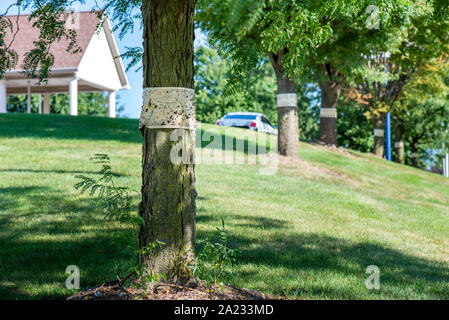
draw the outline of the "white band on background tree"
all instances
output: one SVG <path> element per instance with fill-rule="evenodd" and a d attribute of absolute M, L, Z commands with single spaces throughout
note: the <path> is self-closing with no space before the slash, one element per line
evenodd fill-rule
<path fill-rule="evenodd" d="M 374 136 L 377 137 L 384 137 L 384 130 L 382 129 L 374 129 Z"/>
<path fill-rule="evenodd" d="M 320 118 L 337 118 L 337 109 L 335 108 L 321 108 L 320 111 Z"/>
<path fill-rule="evenodd" d="M 278 108 L 283 107 L 297 107 L 297 94 L 293 93 L 283 93 L 277 95 L 277 106 Z"/>

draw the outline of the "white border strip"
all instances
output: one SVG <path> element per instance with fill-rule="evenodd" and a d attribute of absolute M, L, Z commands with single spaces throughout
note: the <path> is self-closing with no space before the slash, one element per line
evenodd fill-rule
<path fill-rule="evenodd" d="M 320 118 L 337 118 L 337 109 L 335 108 L 321 108 L 320 111 Z"/>
<path fill-rule="evenodd" d="M 293 93 L 285 93 L 283 94 L 278 94 L 277 97 L 277 106 L 278 108 L 285 107 L 297 107 L 297 94 Z"/>
<path fill-rule="evenodd" d="M 384 130 L 382 129 L 374 129 L 374 136 L 377 137 L 384 137 Z"/>
<path fill-rule="evenodd" d="M 194 90 L 189 88 L 175 87 L 159 87 L 155 88 L 144 88 L 143 95 L 143 106 L 141 114 L 139 128 L 145 127 L 152 129 L 160 128 L 177 129 L 195 129 L 196 121 L 195 111 Z"/>

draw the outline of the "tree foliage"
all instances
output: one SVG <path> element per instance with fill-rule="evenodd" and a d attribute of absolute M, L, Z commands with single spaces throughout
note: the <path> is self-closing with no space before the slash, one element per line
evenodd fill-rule
<path fill-rule="evenodd" d="M 195 56 L 195 78 L 196 112 L 198 121 L 213 123 L 227 113 L 236 111 L 259 112 L 263 113 L 269 117 L 273 122 L 276 122 L 275 96 L 276 86 L 273 71 L 270 65 L 265 61 L 254 77 L 255 80 L 247 92 L 238 92 L 232 95 L 224 95 L 225 88 L 231 76 L 231 62 L 227 59 L 220 57 L 215 50 L 203 46 L 196 49 Z"/>
<path fill-rule="evenodd" d="M 398 45 L 390 51 L 386 51 L 379 48 L 372 52 L 366 58 L 366 64 L 363 72 L 359 73 L 359 78 L 355 82 L 360 95 L 365 95 L 365 100 L 369 102 L 368 117 L 382 115 L 391 110 L 395 101 L 400 97 L 403 87 L 416 71 L 434 59 L 446 53 L 448 49 L 447 45 L 449 33 L 449 27 L 447 19 L 434 20 L 432 8 L 419 1 L 414 7 L 414 13 L 410 18 L 410 22 L 406 26 L 407 28 L 402 33 L 397 35 Z"/>
<path fill-rule="evenodd" d="M 337 122 L 339 130 L 338 133 L 338 145 L 347 148 L 363 152 L 370 152 L 373 147 L 374 138 L 373 133 L 373 122 L 367 119 L 364 114 L 364 108 L 361 108 L 359 104 L 355 102 L 341 98 L 338 105 L 338 115 Z"/>
<path fill-rule="evenodd" d="M 232 93 L 244 87 L 248 83 L 247 79 L 251 72 L 259 66 L 259 61 L 265 57 L 267 52 L 277 53 L 284 48 L 291 48 L 290 52 L 284 56 L 283 61 L 288 71 L 292 71 L 302 66 L 303 52 L 319 43 L 329 35 L 329 28 L 321 26 L 317 23 L 317 15 L 310 12 L 310 5 L 301 1 L 287 1 L 243 0 L 235 1 L 231 0 L 215 1 L 199 0 L 197 6 L 196 18 L 198 26 L 208 34 L 211 44 L 218 49 L 221 55 L 230 58 L 233 63 L 232 70 L 232 80 L 228 84 L 228 93 Z"/>
<path fill-rule="evenodd" d="M 448 133 L 449 123 L 449 61 L 447 56 L 442 56 L 431 61 L 417 70 L 404 87 L 402 95 L 398 100 L 393 109 L 396 121 L 400 124 L 404 131 L 405 141 L 408 147 L 408 152 L 406 152 L 406 163 L 411 164 L 411 157 L 410 146 L 414 143 L 418 144 L 421 156 L 419 166 L 424 167 L 430 162 L 432 163 L 439 162 L 434 152 L 429 152 L 429 150 L 440 150 L 445 146 L 449 146 L 449 137 Z"/>
<path fill-rule="evenodd" d="M 232 78 L 232 61 L 219 56 L 214 49 L 202 46 L 196 49 L 195 56 L 195 83 L 196 105 L 196 113 L 198 121 L 213 123 L 227 113 L 236 111 L 259 112 L 264 113 L 270 119 L 273 124 L 277 124 L 276 92 L 276 80 L 273 70 L 267 60 L 263 60 L 260 68 L 254 71 L 253 82 L 245 91 L 239 91 L 231 95 L 225 95 L 226 85 Z M 319 107 L 318 103 L 319 99 L 316 86 L 308 84 L 298 88 L 299 133 L 302 139 L 311 140 L 315 138 L 318 128 Z"/>
<path fill-rule="evenodd" d="M 213 44 L 234 61 L 235 80 L 242 80 L 252 69 L 257 67 L 257 56 L 262 57 L 266 52 L 278 53 L 284 48 L 289 48 L 283 59 L 283 66 L 292 78 L 308 75 L 312 62 L 322 63 L 328 61 L 339 67 L 347 66 L 346 71 L 352 71 L 355 63 L 362 60 L 361 54 L 368 51 L 373 42 L 385 45 L 392 42 L 394 30 L 391 26 L 401 24 L 407 17 L 410 1 L 399 1 L 385 0 L 375 2 L 379 9 L 379 19 L 383 29 L 371 30 L 366 27 L 367 16 L 365 10 L 373 1 L 356 1 L 352 0 L 332 1 L 324 1 L 293 0 L 285 1 L 253 0 L 214 0 L 199 0 L 196 17 L 200 28 L 207 32 Z M 389 26 L 388 32 L 383 32 Z"/>

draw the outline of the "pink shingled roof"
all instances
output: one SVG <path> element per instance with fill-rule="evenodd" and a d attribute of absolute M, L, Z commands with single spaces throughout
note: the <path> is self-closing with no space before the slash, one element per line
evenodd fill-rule
<path fill-rule="evenodd" d="M 54 69 L 59 68 L 74 68 L 78 67 L 82 57 L 94 33 L 99 22 L 98 16 L 94 13 L 88 12 L 80 12 L 78 13 L 79 28 L 76 30 L 77 34 L 77 41 L 78 45 L 82 50 L 74 55 L 66 51 L 69 41 L 62 40 L 51 45 L 51 52 L 55 58 Z M 39 36 L 39 29 L 33 27 L 33 21 L 29 21 L 29 15 L 21 15 L 18 20 L 19 30 L 11 47 L 12 49 L 16 51 L 19 57 L 18 65 L 12 70 L 23 70 L 23 65 L 25 54 L 34 48 L 33 41 L 37 40 Z M 14 34 L 18 28 L 16 27 L 17 16 L 7 16 L 13 22 L 14 28 Z M 6 36 L 6 44 L 9 44 L 13 37 L 13 33 L 11 33 Z"/>

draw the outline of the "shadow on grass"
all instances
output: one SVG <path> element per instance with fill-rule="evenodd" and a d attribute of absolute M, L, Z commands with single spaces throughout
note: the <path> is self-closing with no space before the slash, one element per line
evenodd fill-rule
<path fill-rule="evenodd" d="M 381 298 L 404 299 L 418 297 L 424 294 L 427 298 L 436 299 L 449 299 L 449 265 L 405 254 L 397 250 L 376 243 L 364 242 L 352 242 L 334 237 L 312 233 L 290 234 L 274 236 L 263 242 L 242 234 L 237 236 L 234 232 L 229 235 L 229 246 L 241 249 L 237 265 L 255 265 L 254 269 L 245 268 L 237 276 L 239 280 L 244 279 L 249 282 L 264 282 L 267 276 L 263 271 L 259 271 L 260 266 L 265 270 L 286 270 L 276 281 L 286 283 L 284 288 L 277 287 L 273 293 L 283 295 L 302 297 L 322 297 L 337 299 L 362 299 L 368 291 L 365 286 L 365 281 L 368 276 L 365 271 L 369 265 L 375 265 L 379 267 L 381 280 L 381 290 L 372 292 L 374 298 L 377 293 Z M 361 279 L 356 288 L 345 285 L 343 289 L 333 289 L 330 283 L 341 279 L 342 283 L 355 277 Z M 316 279 L 305 285 L 291 286 L 303 274 L 312 275 Z M 202 232 L 198 238 L 212 236 L 210 232 Z M 331 278 L 323 281 L 325 273 Z M 259 227 L 256 223 L 254 227 L 255 234 Z"/>
<path fill-rule="evenodd" d="M 32 169 L 24 169 L 16 168 L 14 169 L 0 169 L 0 172 L 4 172 L 25 173 L 44 173 L 69 174 L 96 174 L 99 172 L 93 171 L 84 171 L 78 170 L 80 171 L 72 170 L 52 170 Z M 127 175 L 116 173 L 111 174 L 115 177 L 119 177 L 130 176 L 128 175 Z"/>
<path fill-rule="evenodd" d="M 32 138 L 42 138 L 88 140 L 114 140 L 123 142 L 142 143 L 142 137 L 138 127 L 138 120 L 132 119 L 112 119 L 104 117 L 86 116 L 79 116 L 75 117 L 62 115 L 22 114 L 4 114 L 0 116 L 0 137 L 13 138 L 19 137 Z"/>
<path fill-rule="evenodd" d="M 231 224 L 237 227 L 244 227 L 257 228 L 257 230 L 265 230 L 286 229 L 288 226 L 286 221 L 278 219 L 257 216 L 243 215 L 228 215 L 224 217 L 225 227 Z M 211 215 L 203 214 L 206 211 L 200 208 L 197 213 L 196 220 L 197 223 L 206 223 L 215 221 L 217 223 L 221 223 L 221 218 L 217 218 Z"/>
<path fill-rule="evenodd" d="M 284 220 L 277 219 L 259 216 L 241 215 L 228 215 L 224 217 L 225 227 L 230 225 L 238 227 L 246 227 L 269 230 L 280 229 L 286 229 L 288 226 L 286 221 Z M 196 221 L 198 223 L 208 223 L 210 222 L 221 223 L 221 218 L 218 218 L 211 215 L 204 214 L 205 210 L 201 208 L 197 210 Z"/>
<path fill-rule="evenodd" d="M 73 170 L 52 170 L 32 169 L 22 169 L 16 168 L 18 169 L 0 169 L 0 172 L 8 172 L 29 173 L 47 173 L 68 174 L 96 174 L 99 172 L 95 171 L 91 171 Z M 113 176 L 118 178 L 121 177 L 129 176 L 129 175 L 122 174 L 113 172 L 115 173 L 112 173 Z"/>
<path fill-rule="evenodd" d="M 65 288 L 65 281 L 68 276 L 65 272 L 67 266 L 76 264 L 81 270 L 81 290 L 116 278 L 122 264 L 131 265 L 135 260 L 134 240 L 129 228 L 119 226 L 104 219 L 102 214 L 93 209 L 92 200 L 72 200 L 64 194 L 45 187 L 16 187 L 0 189 L 0 299 L 63 299 L 74 292 Z"/>
<path fill-rule="evenodd" d="M 135 119 L 112 119 L 104 117 L 86 116 L 79 116 L 75 117 L 62 115 L 22 114 L 4 114 L 0 116 L 0 137 L 11 138 L 23 137 L 28 138 L 42 138 L 88 140 L 114 140 L 123 142 L 142 143 L 142 136 L 139 130 L 139 120 Z M 201 147 L 211 149 L 220 149 L 225 150 L 227 138 L 222 127 L 218 128 L 213 127 L 209 130 L 201 129 Z M 243 150 L 245 154 L 252 153 L 257 150 L 258 144 L 256 140 L 252 141 L 256 136 L 254 131 L 242 129 L 238 131 L 239 137 L 232 135 L 233 141 L 233 150 L 235 151 L 238 145 Z M 222 140 L 214 142 L 214 134 Z M 227 136 L 229 141 L 231 136 Z M 247 136 L 251 137 L 249 140 Z"/>
<path fill-rule="evenodd" d="M 276 136 L 271 136 L 267 134 L 259 133 L 246 129 L 233 129 L 238 131 L 239 136 L 234 134 L 230 135 L 226 135 L 223 127 L 213 127 L 206 131 L 203 127 L 201 130 L 201 144 L 199 144 L 197 140 L 196 146 L 197 148 L 201 147 L 205 150 L 224 150 L 231 151 L 231 145 L 234 152 L 237 150 L 242 152 L 246 155 L 253 155 L 270 152 L 270 138 L 277 140 Z M 266 140 L 263 144 L 259 144 L 259 140 L 260 135 L 266 136 Z"/>
<path fill-rule="evenodd" d="M 253 228 L 269 230 L 280 229 L 284 229 L 288 228 L 287 222 L 284 220 L 277 219 L 258 216 L 232 215 L 230 218 L 235 226 L 240 227 L 249 227 Z M 240 220 L 244 220 L 246 222 L 240 222 Z"/>
<path fill-rule="evenodd" d="M 352 241 L 315 233 L 300 233 L 292 234 L 287 221 L 265 217 L 232 215 L 225 217 L 226 225 L 247 231 L 238 233 L 234 230 L 229 235 L 230 246 L 241 250 L 236 268 L 241 267 L 234 277 L 246 283 L 276 282 L 276 286 L 265 288 L 276 294 L 299 297 L 313 297 L 343 299 L 355 299 L 366 298 L 365 270 L 368 265 L 377 265 L 381 272 L 381 290 L 369 297 L 403 299 L 423 296 L 434 299 L 449 299 L 449 267 L 445 264 L 410 255 L 380 244 L 364 241 Z M 65 270 L 68 265 L 78 265 L 81 271 L 81 290 L 115 278 L 120 264 L 125 263 L 129 265 L 134 262 L 133 238 L 128 229 L 106 222 L 100 213 L 93 210 L 92 200 L 77 200 L 45 186 L 0 188 L 0 299 L 62 299 L 72 293 L 65 288 Z M 219 225 L 220 219 L 200 213 L 197 218 L 198 223 Z M 298 277 L 311 276 L 312 280 L 298 283 Z M 199 233 L 199 239 L 212 235 L 204 231 Z M 359 284 L 354 287 L 354 277 Z M 341 285 L 333 286 L 339 280 Z"/>

